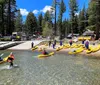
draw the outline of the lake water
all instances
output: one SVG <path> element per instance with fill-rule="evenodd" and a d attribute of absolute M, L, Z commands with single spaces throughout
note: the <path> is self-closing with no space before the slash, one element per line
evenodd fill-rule
<path fill-rule="evenodd" d="M 13 51 L 14 55 L 15 55 L 15 59 L 14 64 L 19 66 L 9 69 L 9 63 L 1 64 L 0 65 L 0 85 L 100 85 L 100 59 L 91 58 L 78 56 L 73 56 L 62 54 L 56 54 L 53 56 L 46 58 L 42 59 L 38 59 L 37 56 L 37 55 L 41 53 L 36 52 L 26 51 Z M 4 53 L 4 55 L 2 57 L 6 56 L 12 51 L 0 51 L 0 53 Z"/>

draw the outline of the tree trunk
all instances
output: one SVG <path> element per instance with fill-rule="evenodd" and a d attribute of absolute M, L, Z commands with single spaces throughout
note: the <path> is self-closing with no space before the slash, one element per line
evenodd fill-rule
<path fill-rule="evenodd" d="M 4 37 L 4 13 L 3 15 L 4 11 L 4 5 L 2 3 L 2 34 Z"/>

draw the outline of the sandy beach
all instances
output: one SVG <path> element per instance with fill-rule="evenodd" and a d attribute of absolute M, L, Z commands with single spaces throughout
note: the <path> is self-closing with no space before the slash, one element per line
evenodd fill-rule
<path fill-rule="evenodd" d="M 54 50 L 52 46 L 51 47 L 43 45 L 39 45 L 37 50 L 35 51 L 37 51 L 41 48 L 45 48 L 47 50 L 45 51 L 51 52 L 52 52 L 52 51 L 56 53 L 67 54 L 68 56 L 68 52 L 73 50 L 77 48 L 71 48 L 63 49 L 59 51 L 56 51 L 56 48 L 57 48 L 61 45 L 56 45 L 56 47 Z M 96 52 L 94 52 L 87 54 L 85 49 L 83 52 L 76 54 L 71 54 L 73 55 L 77 55 L 75 56 L 80 55 L 88 57 L 100 58 L 100 50 Z M 96 42 L 95 40 L 96 45 L 95 46 L 99 45 L 97 40 Z M 92 43 L 89 45 L 92 45 L 93 41 L 89 43 Z"/>
<path fill-rule="evenodd" d="M 42 52 L 38 50 L 41 48 L 43 49 L 44 48 L 47 50 L 45 51 L 51 52 L 55 52 L 56 54 L 59 53 L 67 55 L 66 54 L 68 55 L 68 52 L 73 50 L 77 48 L 71 48 L 63 49 L 59 51 L 56 51 L 56 47 L 57 48 L 60 46 L 58 42 L 55 48 L 54 50 L 52 46 L 52 44 L 50 47 L 45 45 L 43 42 L 45 41 L 42 40 L 38 41 L 39 40 L 34 41 L 35 46 L 39 46 L 37 47 L 39 48 L 33 51 L 37 51 Z M 16 46 L 12 47 L 6 50 L 28 50 L 29 51 L 30 50 L 31 52 L 31 42 L 33 41 L 26 41 L 26 42 Z M 85 49 L 83 52 L 76 54 L 71 54 L 73 55 L 77 55 L 75 56 L 80 55 L 89 57 L 100 58 L 100 50 L 96 52 L 88 54 L 85 52 Z M 97 41 L 95 41 L 96 46 L 97 45 L 99 45 L 99 42 Z M 93 43 L 94 43 L 94 41 L 92 41 L 91 40 L 90 45 Z M 82 42 L 80 42 L 75 43 L 78 44 Z M 46 41 L 46 45 L 47 43 L 49 41 Z"/>

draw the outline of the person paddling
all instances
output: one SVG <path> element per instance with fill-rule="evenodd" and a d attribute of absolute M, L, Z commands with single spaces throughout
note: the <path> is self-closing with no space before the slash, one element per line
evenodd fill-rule
<path fill-rule="evenodd" d="M 13 60 L 15 59 L 13 53 L 11 52 L 7 60 L 7 62 L 11 63 L 10 64 L 10 67 L 13 67 Z"/>
<path fill-rule="evenodd" d="M 42 53 L 42 54 L 47 55 L 49 53 L 44 49 Z"/>

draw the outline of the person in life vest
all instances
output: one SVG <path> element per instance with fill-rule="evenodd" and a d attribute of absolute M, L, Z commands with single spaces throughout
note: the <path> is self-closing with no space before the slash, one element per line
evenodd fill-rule
<path fill-rule="evenodd" d="M 63 44 L 61 39 L 60 42 L 60 46 L 64 45 Z"/>
<path fill-rule="evenodd" d="M 11 63 L 10 64 L 10 67 L 14 66 L 13 65 L 13 60 L 15 59 L 13 53 L 11 52 L 7 60 L 7 62 Z"/>
<path fill-rule="evenodd" d="M 86 39 L 85 44 L 86 49 L 89 49 L 89 40 L 87 40 Z"/>
<path fill-rule="evenodd" d="M 73 43 L 71 39 L 69 42 L 69 43 L 71 47 Z"/>
<path fill-rule="evenodd" d="M 49 53 L 44 49 L 42 53 L 42 54 L 47 55 Z"/>

